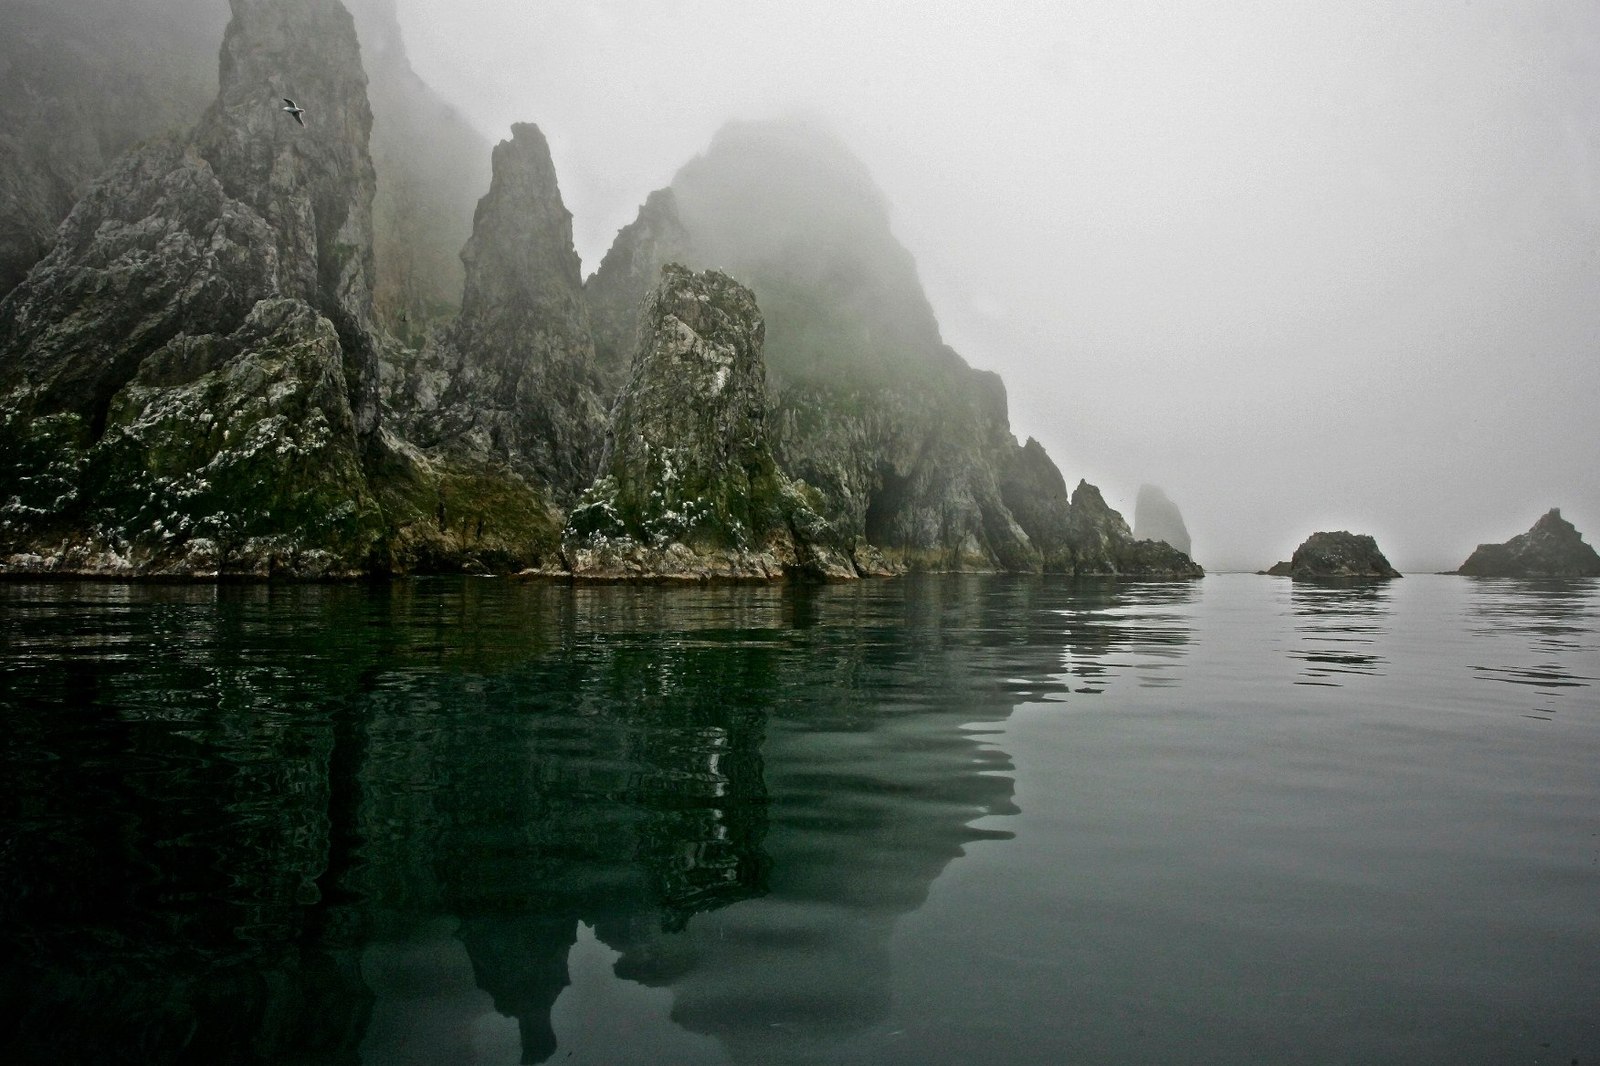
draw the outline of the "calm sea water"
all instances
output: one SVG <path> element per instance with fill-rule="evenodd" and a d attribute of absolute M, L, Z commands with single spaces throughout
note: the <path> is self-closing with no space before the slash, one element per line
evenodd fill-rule
<path fill-rule="evenodd" d="M 1390 584 L 1340 587 L 1228 574 L 1193 583 L 1104 585 L 1015 578 L 934 577 L 817 588 L 579 588 L 489 580 L 417 580 L 377 586 L 165 586 L 0 583 L 1 958 L 4 1062 L 273 1063 L 1600 1063 L 1600 582 L 1538 583 L 1418 576 Z"/>

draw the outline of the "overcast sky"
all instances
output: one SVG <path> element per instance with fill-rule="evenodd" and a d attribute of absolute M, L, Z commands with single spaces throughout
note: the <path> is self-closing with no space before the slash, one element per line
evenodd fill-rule
<path fill-rule="evenodd" d="M 1266 567 L 1315 529 L 1370 531 L 1402 570 L 1454 568 L 1478 542 L 1515 535 L 1555 505 L 1594 542 L 1600 535 L 1600 4 L 1592 0 L 1121 0 L 836 2 L 737 0 L 397 0 L 414 67 L 495 141 L 516 121 L 536 121 L 549 137 L 586 272 L 596 267 L 617 228 L 729 119 L 803 115 L 827 122 L 866 162 L 891 203 L 895 232 L 914 254 L 947 340 L 974 365 L 1000 371 L 1009 389 L 1014 431 L 1040 438 L 1070 481 L 1088 476 L 1129 518 L 1140 481 L 1159 483 L 1184 511 L 1200 562 L 1217 569 Z"/>

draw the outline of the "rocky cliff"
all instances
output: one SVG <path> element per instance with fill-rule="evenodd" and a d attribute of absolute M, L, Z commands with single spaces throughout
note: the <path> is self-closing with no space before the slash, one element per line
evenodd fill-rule
<path fill-rule="evenodd" d="M 1297 579 L 1337 578 L 1396 578 L 1403 576 L 1392 567 L 1371 536 L 1338 531 L 1314 533 L 1295 550 L 1291 560 L 1277 563 L 1265 572 L 1277 576 L 1290 576 Z"/>
<path fill-rule="evenodd" d="M 1187 555 L 1191 554 L 1191 540 L 1180 510 L 1158 486 L 1145 484 L 1140 486 L 1135 504 L 1134 535 L 1137 539 L 1160 541 Z"/>
<path fill-rule="evenodd" d="M 945 347 L 907 252 L 891 235 L 884 202 L 854 158 L 814 130 L 781 125 L 730 127 L 624 230 L 597 274 L 584 285 L 548 146 L 536 126 L 520 125 L 491 154 L 492 177 L 464 245 L 460 315 L 415 349 L 393 343 L 381 326 L 377 172 L 368 148 L 375 127 L 354 20 L 338 0 L 231 0 L 215 98 L 194 130 L 131 151 L 75 204 L 48 253 L 0 304 L 0 569 L 16 572 L 332 574 L 437 569 L 713 576 L 891 573 L 913 568 L 1147 575 L 1199 573 L 1182 554 L 1139 542 L 1090 485 L 1068 497 L 1062 476 L 1035 441 L 1020 447 L 1010 432 L 1004 386 Z M 356 0 L 373 54 L 397 78 L 408 72 L 388 0 Z M 755 287 L 680 270 L 655 287 L 665 263 L 726 263 Z M 283 96 L 306 107 L 303 126 L 281 111 Z"/>
<path fill-rule="evenodd" d="M 1554 508 L 1537 520 L 1528 531 L 1500 544 L 1481 544 L 1456 572 L 1464 575 L 1502 577 L 1600 577 L 1600 554 L 1585 542 L 1581 534 Z"/>
<path fill-rule="evenodd" d="M 944 343 L 909 254 L 891 233 L 885 201 L 858 160 L 831 138 L 801 124 L 735 124 L 722 130 L 706 153 L 680 170 L 670 189 L 651 195 L 636 222 L 624 229 L 584 293 L 605 337 L 596 347 L 612 351 L 633 331 L 647 278 L 670 258 L 725 270 L 751 285 L 767 319 L 767 359 L 774 395 L 773 448 L 783 470 L 818 490 L 818 508 L 843 542 L 852 543 L 861 569 L 1054 570 L 1071 573 L 1157 572 L 1153 556 L 1134 551 L 1125 525 L 1100 529 L 1088 513 L 1074 524 L 1061 475 L 1036 443 L 1020 448 L 1010 431 L 1004 386 L 995 375 L 972 369 Z M 1173 556 L 1170 574 L 1194 573 L 1193 563 Z M 1088 532 L 1093 545 L 1077 543 Z"/>
<path fill-rule="evenodd" d="M 370 118 L 353 24 L 336 0 L 234 0 L 221 58 L 219 95 L 191 137 L 138 149 L 95 186 L 64 222 L 54 249 L 0 305 L 0 501 L 0 535 L 12 569 L 77 569 L 98 571 L 351 573 L 368 568 L 380 538 L 380 517 L 359 471 L 378 433 L 377 354 L 370 334 L 372 165 L 365 151 Z M 302 99 L 309 112 L 303 128 L 278 109 L 280 95 Z"/>
<path fill-rule="evenodd" d="M 837 577 L 856 577 L 854 565 L 830 545 L 828 527 L 809 507 L 803 491 L 779 470 L 766 436 L 767 394 L 761 352 L 765 327 L 751 291 L 724 275 L 667 265 L 650 300 L 628 378 L 613 409 L 598 479 L 571 514 L 563 554 L 573 574 L 585 577 L 771 578 L 798 572 Z"/>

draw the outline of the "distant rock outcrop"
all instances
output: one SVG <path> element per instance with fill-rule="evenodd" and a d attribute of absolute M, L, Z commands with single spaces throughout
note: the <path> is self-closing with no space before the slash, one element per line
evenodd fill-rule
<path fill-rule="evenodd" d="M 1481 544 L 1456 572 L 1464 575 L 1500 577 L 1600 577 L 1600 554 L 1584 541 L 1581 533 L 1554 508 L 1537 520 L 1529 531 L 1500 544 Z"/>
<path fill-rule="evenodd" d="M 1192 553 L 1190 536 L 1178 507 L 1166 495 L 1160 488 L 1149 484 L 1140 485 L 1136 500 L 1134 520 L 1134 536 L 1138 539 L 1164 542 L 1187 556 Z"/>
<path fill-rule="evenodd" d="M 1296 549 L 1290 561 L 1276 563 L 1266 573 L 1277 576 L 1288 576 L 1299 579 L 1314 578 L 1396 578 L 1403 576 L 1392 567 L 1380 550 L 1372 536 L 1340 531 L 1314 533 Z"/>
<path fill-rule="evenodd" d="M 563 553 L 573 575 L 590 578 L 772 578 L 799 571 L 822 576 L 855 577 L 848 557 L 828 546 L 828 528 L 806 503 L 801 490 L 777 468 L 766 435 L 767 394 L 761 352 L 765 328 L 751 292 L 722 274 L 668 265 L 653 296 L 628 379 L 614 407 L 599 478 L 571 513 Z"/>

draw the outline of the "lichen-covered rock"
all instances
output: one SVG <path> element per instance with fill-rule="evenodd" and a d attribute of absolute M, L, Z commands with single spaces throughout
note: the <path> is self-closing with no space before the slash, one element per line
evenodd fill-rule
<path fill-rule="evenodd" d="M 461 255 L 467 271 L 461 315 L 445 337 L 399 370 L 390 397 L 398 421 L 409 438 L 426 449 L 443 451 L 464 462 L 500 462 L 533 484 L 547 488 L 559 502 L 569 503 L 593 481 L 606 421 L 569 213 L 563 204 L 546 141 L 535 125 L 519 123 L 494 150 L 492 187 L 478 205 L 473 234 Z"/>
<path fill-rule="evenodd" d="M 628 380 L 615 404 L 599 477 L 570 514 L 564 552 L 571 571 L 580 577 L 769 578 L 796 571 L 825 576 L 856 576 L 846 557 L 827 543 L 827 527 L 805 502 L 804 490 L 780 473 L 767 440 L 765 372 L 761 357 L 764 325 L 751 292 L 722 274 L 667 265 L 654 294 Z"/>
<path fill-rule="evenodd" d="M 1134 535 L 1136 539 L 1163 542 L 1189 556 L 1192 549 L 1190 536 L 1178 507 L 1159 487 L 1145 483 L 1139 487 L 1134 510 Z"/>
<path fill-rule="evenodd" d="M 1275 564 L 1266 572 L 1276 576 L 1289 576 L 1299 579 L 1334 578 L 1397 578 L 1403 575 L 1394 569 L 1379 549 L 1373 537 L 1344 531 L 1314 533 L 1295 550 L 1291 560 Z"/>
<path fill-rule="evenodd" d="M 382 569 L 397 572 L 515 573 L 532 570 L 561 570 L 560 536 L 565 516 L 539 487 L 532 485 L 503 463 L 480 457 L 465 461 L 445 454 L 427 453 L 386 432 L 381 456 L 368 461 L 369 478 L 386 520 Z"/>
<path fill-rule="evenodd" d="M 382 522 L 363 475 L 352 413 L 345 395 L 340 341 L 329 322 L 299 300 L 261 300 L 237 330 L 227 335 L 179 335 L 144 359 L 135 378 L 113 396 L 103 432 L 94 435 L 81 417 L 69 412 L 26 421 L 12 414 L 0 427 L 11 452 L 51 453 L 59 476 L 15 477 L 16 492 L 0 508 L 8 569 L 105 573 L 348 576 L 368 569 Z"/>
<path fill-rule="evenodd" d="M 1573 524 L 1565 520 L 1558 509 L 1552 508 L 1526 532 L 1500 544 L 1481 544 L 1456 572 L 1464 575 L 1499 577 L 1600 577 L 1600 553 L 1586 543 Z"/>

